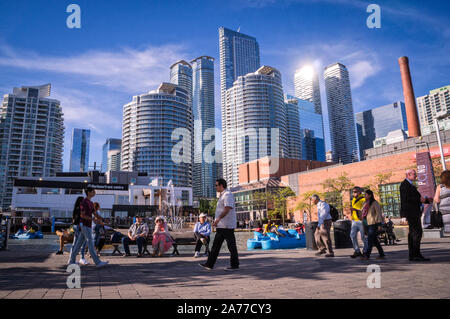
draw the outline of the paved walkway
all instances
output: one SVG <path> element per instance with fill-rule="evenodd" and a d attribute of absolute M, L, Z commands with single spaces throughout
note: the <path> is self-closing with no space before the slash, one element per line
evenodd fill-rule
<path fill-rule="evenodd" d="M 403 240 L 400 245 L 384 247 L 388 258 L 382 261 L 374 259 L 366 262 L 349 258 L 352 249 L 340 249 L 335 252 L 336 258 L 315 257 L 314 252 L 303 249 L 271 251 L 240 251 L 241 269 L 235 273 L 222 270 L 229 264 L 229 254 L 222 254 L 219 258 L 215 269 L 210 272 L 197 266 L 204 258 L 194 259 L 191 255 L 157 258 L 146 257 L 139 259 L 134 257 L 124 258 L 117 256 L 102 256 L 102 259 L 109 261 L 111 265 L 101 269 L 91 265 L 81 267 L 81 289 L 68 289 L 66 283 L 67 278 L 70 274 L 65 271 L 68 254 L 58 255 L 48 252 L 41 252 L 32 247 L 21 250 L 0 251 L 0 298 L 65 298 L 87 299 L 98 298 L 174 298 L 178 299 L 203 298 L 231 299 L 278 298 L 450 298 L 450 238 L 423 240 L 422 251 L 425 256 L 431 258 L 431 263 L 412 263 L 408 261 L 407 246 Z M 368 289 L 367 284 L 367 267 L 370 263 L 381 266 L 381 288 Z M 378 256 L 375 251 L 373 257 Z"/>

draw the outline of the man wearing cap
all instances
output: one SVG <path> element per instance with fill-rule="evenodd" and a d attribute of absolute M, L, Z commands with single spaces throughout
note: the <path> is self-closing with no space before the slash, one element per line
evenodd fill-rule
<path fill-rule="evenodd" d="M 206 220 L 207 215 L 205 213 L 201 213 L 199 217 L 199 221 L 195 224 L 194 231 L 194 235 L 196 239 L 196 244 L 194 258 L 200 257 L 199 256 L 199 255 L 202 245 L 206 246 L 204 257 L 209 255 L 209 246 L 211 230 L 211 224 L 207 221 Z"/>

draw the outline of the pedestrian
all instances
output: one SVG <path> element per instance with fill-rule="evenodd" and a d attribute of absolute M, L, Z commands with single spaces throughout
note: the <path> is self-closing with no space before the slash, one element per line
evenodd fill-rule
<path fill-rule="evenodd" d="M 80 205 L 80 226 L 81 232 L 78 237 L 70 254 L 68 264 L 75 264 L 76 257 L 81 247 L 84 243 L 84 241 L 87 241 L 87 245 L 91 256 L 97 267 L 103 267 L 109 263 L 101 261 L 97 254 L 95 249 L 94 242 L 92 234 L 92 224 L 93 216 L 95 211 L 94 206 L 91 200 L 95 195 L 95 190 L 91 188 L 87 188 L 85 191 L 86 195 L 86 198 L 84 198 Z"/>
<path fill-rule="evenodd" d="M 81 234 L 81 228 L 80 224 L 81 214 L 81 210 L 80 206 L 84 198 L 83 196 L 79 196 L 76 201 L 74 205 L 72 220 L 73 228 L 74 232 L 73 243 L 70 251 L 70 255 L 71 255 L 73 250 L 74 250 L 75 244 L 79 238 Z M 89 264 L 85 257 L 87 242 L 88 241 L 84 241 L 81 247 L 81 258 L 79 262 L 80 264 L 85 265 Z"/>
<path fill-rule="evenodd" d="M 430 199 L 422 197 L 418 190 L 416 188 L 413 183 L 417 178 L 417 172 L 413 169 L 408 169 L 406 172 L 406 179 L 401 183 L 400 188 L 401 206 L 400 213 L 401 217 L 407 219 L 409 227 L 408 239 L 409 261 L 428 261 L 431 260 L 422 256 L 420 250 L 420 243 L 423 231 L 422 229 L 421 218 L 422 213 L 421 208 L 421 203 L 431 203 Z"/>
<path fill-rule="evenodd" d="M 360 250 L 358 240 L 358 234 L 360 234 L 363 244 L 363 252 L 365 252 L 367 245 L 367 239 L 364 230 L 362 219 L 362 209 L 365 203 L 365 197 L 362 193 L 362 190 L 359 186 L 354 187 L 352 192 L 353 194 L 353 198 L 351 204 L 351 220 L 352 222 L 350 235 L 354 250 L 354 254 L 349 257 L 354 258 L 359 257 L 363 255 Z"/>
<path fill-rule="evenodd" d="M 383 214 L 382 209 L 378 202 L 375 199 L 372 190 L 365 190 L 365 203 L 362 212 L 362 218 L 366 220 L 368 226 L 368 230 L 367 247 L 360 259 L 369 260 L 373 246 L 377 248 L 379 255 L 376 259 L 384 259 L 385 255 L 377 236 L 377 232 L 381 230 L 381 225 L 383 221 Z"/>
<path fill-rule="evenodd" d="M 211 251 L 206 262 L 207 263 L 199 264 L 206 269 L 213 269 L 222 245 L 225 239 L 231 255 L 230 258 L 230 267 L 228 267 L 224 270 L 235 270 L 239 269 L 239 262 L 235 236 L 234 231 L 237 223 L 236 219 L 235 204 L 234 197 L 230 190 L 227 187 L 227 182 L 222 178 L 216 180 L 215 186 L 220 195 L 217 204 L 215 214 L 215 220 L 212 225 L 217 228 Z"/>
<path fill-rule="evenodd" d="M 437 187 L 434 199 L 435 206 L 437 206 L 435 210 L 441 212 L 442 216 L 442 219 L 444 230 L 446 233 L 450 232 L 450 170 L 446 170 L 441 173 L 441 184 Z"/>
<path fill-rule="evenodd" d="M 317 205 L 318 219 L 318 224 L 314 235 L 318 251 L 315 255 L 318 256 L 325 254 L 325 257 L 334 257 L 334 254 L 332 246 L 330 231 L 332 224 L 332 218 L 330 214 L 330 206 L 325 202 L 320 200 L 320 197 L 316 194 L 311 196 L 313 204 Z"/>
<path fill-rule="evenodd" d="M 211 230 L 211 225 L 206 219 L 207 215 L 205 213 L 201 213 L 199 217 L 199 221 L 195 224 L 194 230 L 194 234 L 196 241 L 196 243 L 194 257 L 195 258 L 199 257 L 199 255 L 202 245 L 205 245 L 205 252 L 204 256 L 208 256 L 209 254 L 209 246 Z"/>

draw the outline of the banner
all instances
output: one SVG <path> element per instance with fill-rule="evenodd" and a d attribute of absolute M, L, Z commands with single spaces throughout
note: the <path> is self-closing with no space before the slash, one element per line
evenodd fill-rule
<path fill-rule="evenodd" d="M 417 172 L 418 190 L 423 197 L 427 196 L 432 199 L 434 196 L 436 188 L 436 184 L 431 158 L 429 152 L 416 153 L 417 165 Z M 424 205 L 422 222 L 424 226 L 430 223 L 429 219 L 433 204 L 424 204 Z"/>

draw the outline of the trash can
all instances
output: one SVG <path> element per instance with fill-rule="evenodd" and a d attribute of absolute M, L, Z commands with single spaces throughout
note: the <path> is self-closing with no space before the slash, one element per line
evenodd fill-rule
<path fill-rule="evenodd" d="M 350 237 L 351 229 L 351 224 L 352 224 L 350 220 L 337 220 L 337 221 L 333 223 L 334 231 L 335 249 L 346 248 L 351 248 L 353 247 L 352 242 Z"/>
<path fill-rule="evenodd" d="M 319 222 L 308 222 L 305 226 L 305 232 L 306 246 L 307 250 L 316 250 L 318 249 L 316 244 L 314 234 L 316 230 L 318 223 Z"/>

